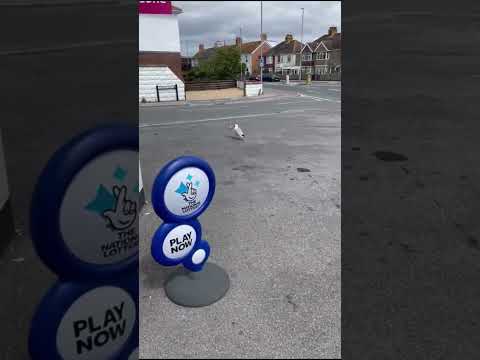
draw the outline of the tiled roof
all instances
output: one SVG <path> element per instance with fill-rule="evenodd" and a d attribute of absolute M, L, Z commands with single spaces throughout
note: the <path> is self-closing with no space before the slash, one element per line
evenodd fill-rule
<path fill-rule="evenodd" d="M 201 55 L 198 51 L 193 57 L 199 59 L 206 59 L 210 57 L 215 54 L 216 50 L 223 48 L 229 48 L 237 46 L 235 44 L 233 45 L 221 46 L 216 48 L 214 47 L 205 49 Z M 259 41 L 248 42 L 241 45 L 241 52 L 244 53 L 252 53 L 261 43 L 260 39 Z"/>
<path fill-rule="evenodd" d="M 282 54 L 301 53 L 300 52 L 304 45 L 300 42 L 296 40 L 289 41 L 291 42 L 284 41 L 280 43 L 268 51 L 267 55 L 269 56 L 273 55 Z"/>
<path fill-rule="evenodd" d="M 216 51 L 218 48 L 213 47 L 211 48 L 204 49 L 204 50 L 202 53 L 198 52 L 193 56 L 193 58 L 198 59 L 206 59 L 214 55 Z"/>
<path fill-rule="evenodd" d="M 256 48 L 260 46 L 261 42 L 262 41 L 254 41 L 252 42 L 242 43 L 241 48 L 241 52 L 244 53 L 252 53 Z"/>
<path fill-rule="evenodd" d="M 328 50 L 332 50 L 341 49 L 341 33 L 336 33 L 336 34 L 330 37 L 329 35 L 324 35 L 318 38 L 312 42 L 308 43 L 309 45 L 312 49 L 313 52 L 321 42 L 323 42 L 325 46 L 326 46 Z"/>

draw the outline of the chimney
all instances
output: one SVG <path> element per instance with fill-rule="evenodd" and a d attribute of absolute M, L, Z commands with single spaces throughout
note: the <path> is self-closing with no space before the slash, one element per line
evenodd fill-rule
<path fill-rule="evenodd" d="M 292 41 L 293 41 L 293 35 L 291 34 L 287 34 L 285 37 L 285 41 L 288 43 Z"/>
<path fill-rule="evenodd" d="M 241 46 L 242 39 L 240 38 L 242 37 L 236 37 L 235 42 L 236 46 Z"/>
<path fill-rule="evenodd" d="M 261 41 L 266 41 L 267 39 L 267 34 L 266 33 L 262 33 L 260 37 L 261 39 Z"/>
<path fill-rule="evenodd" d="M 328 36 L 330 37 L 334 36 L 337 32 L 337 27 L 333 26 L 329 28 L 328 32 Z"/>
<path fill-rule="evenodd" d="M 198 51 L 199 53 L 203 53 L 204 51 L 204 44 L 199 44 L 199 48 Z"/>

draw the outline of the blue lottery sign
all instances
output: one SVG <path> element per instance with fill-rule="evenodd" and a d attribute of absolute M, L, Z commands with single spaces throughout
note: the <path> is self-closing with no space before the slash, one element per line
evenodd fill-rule
<path fill-rule="evenodd" d="M 138 347 L 138 274 L 115 282 L 93 282 L 83 283 L 71 281 L 59 281 L 47 293 L 38 307 L 32 322 L 29 340 L 29 349 L 32 359 L 118 359 L 123 358 L 120 354 L 133 351 L 134 347 Z"/>
<path fill-rule="evenodd" d="M 109 276 L 120 271 L 136 268 L 138 261 L 139 237 L 137 224 L 139 209 L 138 146 L 138 131 L 124 126 L 109 126 L 88 132 L 76 138 L 55 153 L 40 176 L 32 199 L 31 212 L 31 234 L 37 252 L 47 266 L 57 273 L 67 278 L 84 278 Z"/>
<path fill-rule="evenodd" d="M 196 157 L 190 156 L 182 156 L 170 162 L 162 168 L 154 182 L 152 190 L 152 201 L 153 207 L 158 216 L 166 222 L 170 222 L 174 223 L 198 218 L 208 207 L 213 197 L 215 190 L 215 177 L 213 171 L 206 161 Z"/>
<path fill-rule="evenodd" d="M 201 239 L 201 226 L 197 219 L 208 207 L 213 197 L 215 190 L 215 177 L 213 171 L 206 161 L 192 156 L 183 156 L 172 161 L 162 168 L 154 182 L 152 190 L 152 204 L 155 211 L 160 218 L 165 221 L 155 233 L 152 242 L 151 250 L 153 258 L 159 263 L 166 266 L 171 266 L 182 264 L 192 271 L 200 271 L 210 253 L 210 248 L 207 242 Z"/>
<path fill-rule="evenodd" d="M 31 201 L 31 235 L 37 253 L 42 260 L 60 279 L 44 297 L 36 310 L 30 331 L 29 348 L 32 359 L 125 359 L 138 347 L 138 219 L 140 187 L 138 173 L 138 128 L 124 126 L 107 126 L 88 131 L 75 138 L 56 152 L 47 164 L 39 178 Z"/>

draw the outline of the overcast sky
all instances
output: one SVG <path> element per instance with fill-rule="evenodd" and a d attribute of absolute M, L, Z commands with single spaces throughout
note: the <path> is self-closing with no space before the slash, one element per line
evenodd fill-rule
<path fill-rule="evenodd" d="M 235 42 L 235 37 L 239 35 L 241 26 L 243 42 L 258 40 L 260 32 L 260 1 L 172 1 L 173 5 L 181 8 L 184 12 L 178 16 L 179 23 L 182 54 L 191 56 L 198 51 L 198 43 L 204 43 L 205 48 L 213 46 L 214 42 L 219 40 L 231 44 Z M 268 40 L 279 42 L 284 40 L 285 34 L 290 33 L 299 41 L 301 37 L 301 8 L 304 7 L 304 42 L 311 41 L 326 33 L 330 26 L 337 26 L 338 31 L 341 32 L 341 1 L 263 1 L 263 32 L 267 33 Z"/>

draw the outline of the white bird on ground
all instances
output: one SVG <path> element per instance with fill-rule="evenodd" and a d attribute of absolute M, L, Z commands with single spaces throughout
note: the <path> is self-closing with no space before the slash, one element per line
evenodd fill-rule
<path fill-rule="evenodd" d="M 238 124 L 235 123 L 233 127 L 233 130 L 237 136 L 243 140 L 245 139 L 245 135 L 242 130 L 238 125 Z"/>

